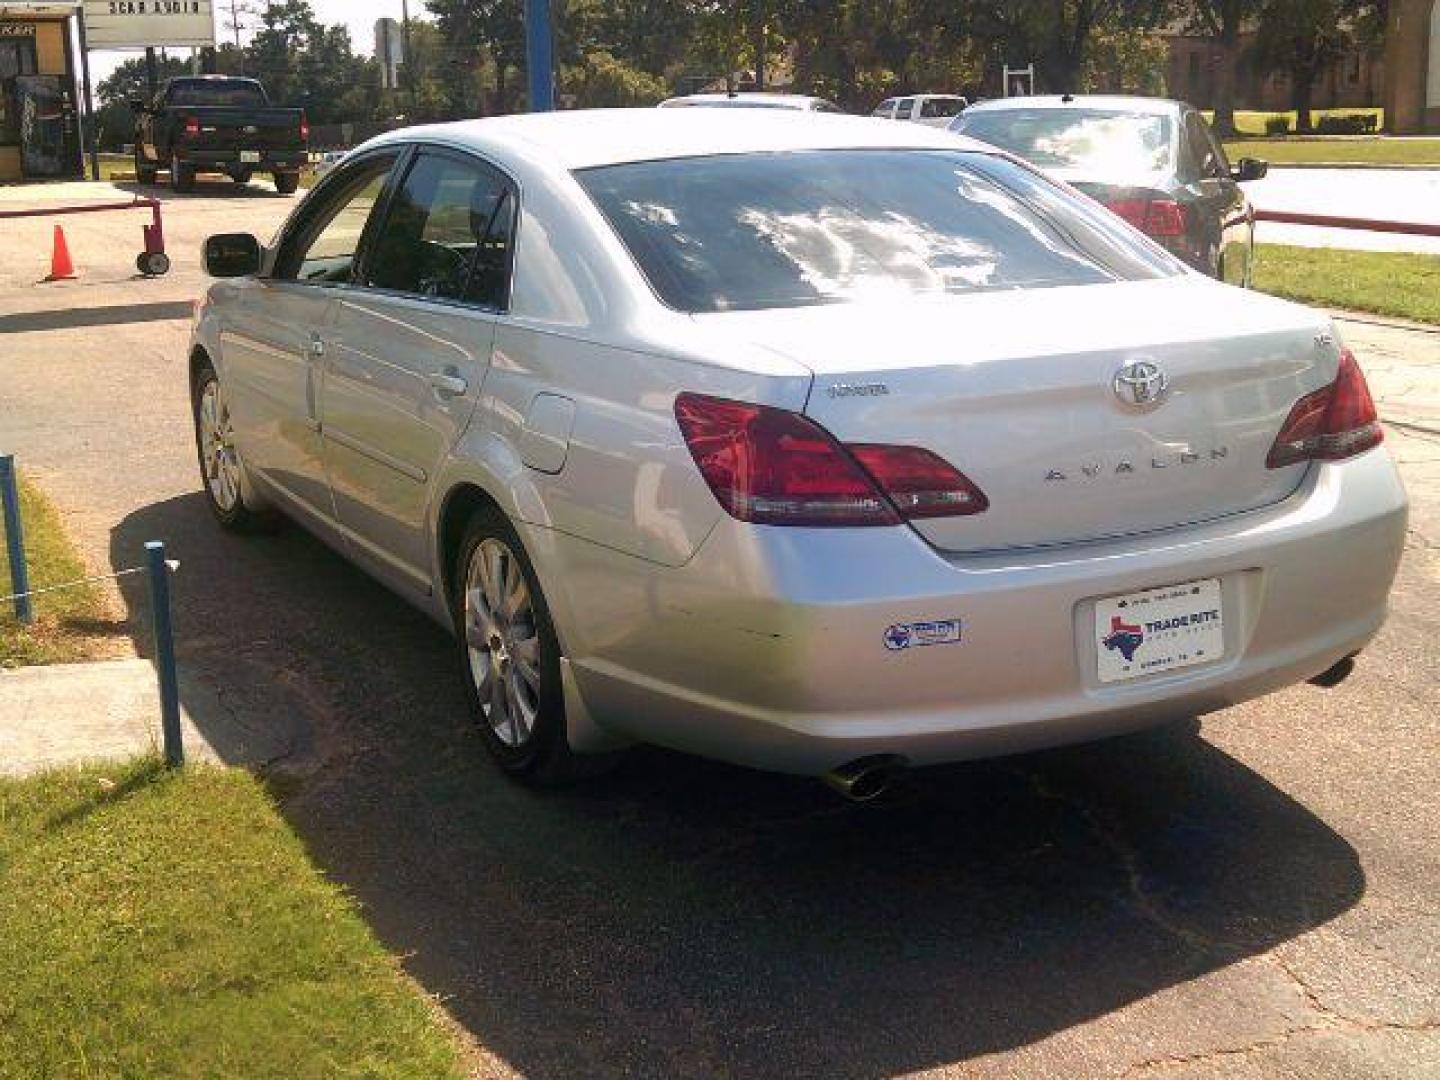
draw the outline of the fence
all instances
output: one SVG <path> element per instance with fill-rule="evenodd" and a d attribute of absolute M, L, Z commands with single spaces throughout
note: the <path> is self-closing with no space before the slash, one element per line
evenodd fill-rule
<path fill-rule="evenodd" d="M 117 579 L 143 573 L 148 580 L 154 652 L 160 699 L 164 753 L 167 764 L 172 768 L 181 766 L 184 761 L 169 575 L 178 570 L 178 563 L 166 559 L 164 543 L 156 541 L 145 543 L 145 565 L 92 577 L 31 590 L 24 542 L 24 526 L 13 456 L 0 456 L 0 492 L 11 583 L 11 594 L 0 598 L 0 603 L 11 603 L 17 620 L 23 627 L 34 623 L 33 598 L 101 581 Z"/>

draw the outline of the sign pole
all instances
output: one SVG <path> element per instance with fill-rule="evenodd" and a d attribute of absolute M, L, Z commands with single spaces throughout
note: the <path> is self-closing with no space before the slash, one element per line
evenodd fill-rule
<path fill-rule="evenodd" d="M 553 35 L 550 0 L 526 0 L 524 7 L 529 98 L 529 112 L 546 112 L 554 110 Z"/>
<path fill-rule="evenodd" d="M 94 105 L 85 14 L 83 8 L 77 10 L 78 39 L 82 73 L 82 89 L 86 122 L 84 130 L 84 139 L 88 144 L 91 179 L 97 182 L 101 179 L 98 153 L 99 131 L 98 120 Z"/>

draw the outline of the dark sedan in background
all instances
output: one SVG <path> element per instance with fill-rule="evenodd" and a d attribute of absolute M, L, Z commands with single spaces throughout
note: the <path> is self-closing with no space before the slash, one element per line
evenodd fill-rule
<path fill-rule="evenodd" d="M 1247 157 L 1232 166 L 1202 114 L 1183 102 L 1136 97 L 1064 95 L 999 99 L 973 105 L 953 121 L 951 129 L 1014 153 L 1092 196 L 1195 268 L 1214 277 L 1241 285 L 1249 285 L 1253 261 L 1254 213 L 1239 183 L 1264 177 L 1267 164 Z"/>

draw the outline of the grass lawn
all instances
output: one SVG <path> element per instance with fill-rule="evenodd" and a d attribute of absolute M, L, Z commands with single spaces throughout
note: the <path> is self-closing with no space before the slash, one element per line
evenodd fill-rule
<path fill-rule="evenodd" d="M 1258 246 L 1254 283 L 1256 289 L 1312 304 L 1393 316 L 1440 325 L 1440 256 L 1417 254 L 1364 252 L 1264 244 Z"/>
<path fill-rule="evenodd" d="M 344 892 L 319 874 L 257 780 L 243 772 L 195 766 L 173 773 L 150 761 L 50 773 L 24 780 L 0 779 L 0 1077 L 285 1077 L 456 1077 L 456 1052 L 431 1007 L 375 939 Z"/>
<path fill-rule="evenodd" d="M 1248 139 L 1225 143 L 1225 151 L 1232 161 L 1245 157 L 1261 158 L 1275 164 L 1316 163 L 1368 164 L 1377 165 L 1440 165 L 1440 138 L 1330 137 L 1291 137 L 1281 139 Z"/>
<path fill-rule="evenodd" d="M 75 661 L 116 655 L 116 639 L 126 632 L 123 624 L 110 618 L 101 589 L 93 584 L 33 598 L 37 622 L 27 629 L 16 622 L 12 603 L 0 603 L 0 668 Z M 19 486 L 30 588 L 37 589 L 87 577 L 87 569 L 66 536 L 57 509 L 22 475 Z M 11 592 L 10 568 L 5 546 L 0 544 L 0 596 Z"/>

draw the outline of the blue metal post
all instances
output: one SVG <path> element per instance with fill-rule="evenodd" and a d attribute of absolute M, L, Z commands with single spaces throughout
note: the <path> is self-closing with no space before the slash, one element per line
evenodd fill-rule
<path fill-rule="evenodd" d="M 526 51 L 530 112 L 554 111 L 553 34 L 550 0 L 525 0 Z"/>
<path fill-rule="evenodd" d="M 18 486 L 13 456 L 0 456 L 0 499 L 3 503 L 3 515 L 11 582 L 11 593 L 15 594 L 14 607 L 16 618 L 21 624 L 30 625 L 34 618 L 32 601 L 29 595 L 28 571 L 24 545 L 23 525 L 19 500 Z"/>
<path fill-rule="evenodd" d="M 153 624 L 155 659 L 158 674 L 165 759 L 168 766 L 174 768 L 183 765 L 184 759 L 178 692 L 178 682 L 175 656 L 169 582 L 170 569 L 165 557 L 165 548 L 162 542 L 147 542 L 145 546 Z"/>

